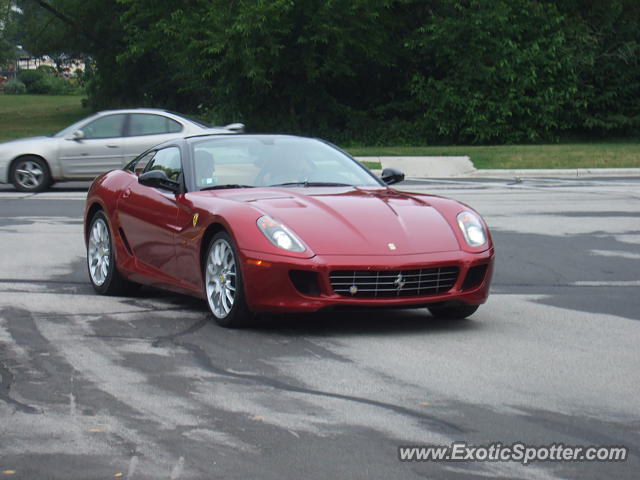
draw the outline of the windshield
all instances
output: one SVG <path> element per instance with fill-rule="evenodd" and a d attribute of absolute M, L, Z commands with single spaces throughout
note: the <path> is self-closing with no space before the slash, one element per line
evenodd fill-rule
<path fill-rule="evenodd" d="M 337 149 L 321 141 L 306 138 L 279 136 L 250 136 L 252 137 L 210 138 L 192 143 L 192 156 L 194 160 L 196 189 L 230 188 L 266 186 L 303 186 L 301 187 L 346 185 L 353 186 L 381 186 L 378 180 L 368 171 L 348 156 Z"/>

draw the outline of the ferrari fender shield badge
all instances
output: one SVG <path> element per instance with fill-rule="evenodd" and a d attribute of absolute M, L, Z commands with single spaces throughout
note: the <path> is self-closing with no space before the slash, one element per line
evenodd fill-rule
<path fill-rule="evenodd" d="M 199 213 L 195 213 L 193 216 L 193 221 L 192 219 L 193 227 L 195 227 L 196 226 L 199 218 Z"/>

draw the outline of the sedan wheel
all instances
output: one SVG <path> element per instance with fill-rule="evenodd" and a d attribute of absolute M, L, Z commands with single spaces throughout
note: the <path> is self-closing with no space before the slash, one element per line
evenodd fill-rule
<path fill-rule="evenodd" d="M 229 235 L 224 232 L 220 232 L 213 237 L 209 247 L 205 262 L 205 292 L 209 307 L 217 323 L 227 327 L 238 327 L 247 323 L 251 316 L 245 302 L 242 275 L 233 243 Z"/>
<path fill-rule="evenodd" d="M 45 161 L 39 157 L 33 156 L 25 156 L 15 162 L 12 167 L 11 172 L 11 181 L 17 190 L 25 192 L 39 192 L 48 188 L 52 181 L 48 167 Z"/>
<path fill-rule="evenodd" d="M 138 284 L 126 280 L 120 273 L 117 268 L 112 236 L 106 216 L 103 211 L 98 211 L 94 216 L 91 221 L 87 246 L 87 262 L 90 279 L 95 290 L 99 293 L 107 295 L 121 295 L 126 293 L 130 293 L 138 288 Z"/>

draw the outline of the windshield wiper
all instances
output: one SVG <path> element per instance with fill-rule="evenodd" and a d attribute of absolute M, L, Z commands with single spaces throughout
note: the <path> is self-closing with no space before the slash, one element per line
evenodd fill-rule
<path fill-rule="evenodd" d="M 212 190 L 223 189 L 227 189 L 248 188 L 253 188 L 255 187 L 251 185 L 233 184 L 222 184 L 220 185 L 216 185 L 203 188 L 200 189 L 200 191 Z"/>
<path fill-rule="evenodd" d="M 314 187 L 319 186 L 317 187 L 324 186 L 354 186 L 349 184 L 334 182 L 313 182 L 305 181 L 303 182 L 287 182 L 278 184 L 270 185 L 270 187 L 293 186 Z"/>

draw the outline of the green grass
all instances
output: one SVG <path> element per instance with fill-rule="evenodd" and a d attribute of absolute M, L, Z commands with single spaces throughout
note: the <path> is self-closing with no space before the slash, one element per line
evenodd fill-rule
<path fill-rule="evenodd" d="M 482 169 L 517 169 L 560 168 L 605 168 L 640 167 L 640 142 L 604 142 L 602 143 L 582 143 L 539 145 L 474 146 L 416 147 L 359 147 L 345 148 L 349 153 L 356 156 L 469 156 L 475 167 Z"/>
<path fill-rule="evenodd" d="M 381 169 L 382 167 L 381 163 L 377 161 L 366 161 L 361 161 L 361 163 L 365 165 L 368 168 L 372 170 L 377 169 Z"/>
<path fill-rule="evenodd" d="M 67 96 L 47 95 L 14 95 L 0 94 L 0 142 L 26 137 L 52 134 L 81 119 L 91 113 L 87 108 L 83 108 L 81 103 L 83 96 L 71 95 Z"/>

